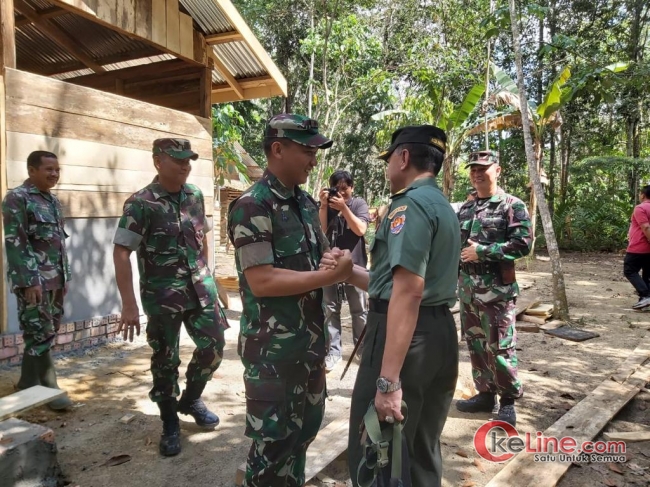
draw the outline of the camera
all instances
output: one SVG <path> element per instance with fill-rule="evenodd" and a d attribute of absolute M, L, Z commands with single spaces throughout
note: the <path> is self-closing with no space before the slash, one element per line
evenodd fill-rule
<path fill-rule="evenodd" d="M 338 189 L 336 188 L 329 188 L 327 189 L 328 193 L 328 198 L 330 198 L 334 196 L 338 196 Z"/>

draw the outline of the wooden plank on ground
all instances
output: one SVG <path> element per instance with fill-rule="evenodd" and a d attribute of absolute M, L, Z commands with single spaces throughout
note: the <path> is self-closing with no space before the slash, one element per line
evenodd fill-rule
<path fill-rule="evenodd" d="M 543 433 L 545 437 L 572 437 L 579 443 L 586 441 L 592 441 L 606 425 L 640 390 L 639 386 L 629 383 L 618 383 L 608 378 Z M 517 485 L 537 485 L 547 487 L 554 487 L 573 462 L 534 462 L 535 453 L 521 453 L 512 459 L 485 487 L 509 487 Z"/>
<path fill-rule="evenodd" d="M 650 335 L 646 335 L 642 340 L 635 350 L 628 357 L 617 369 L 612 375 L 611 378 L 617 382 L 621 383 L 628 379 L 640 366 L 650 358 Z"/>
<path fill-rule="evenodd" d="M 320 430 L 316 438 L 307 450 L 307 455 L 305 473 L 305 482 L 309 481 L 314 477 L 347 449 L 348 441 L 349 419 L 347 417 L 333 421 Z M 242 463 L 238 468 L 236 475 L 235 484 L 241 486 L 245 477 L 246 463 Z"/>
<path fill-rule="evenodd" d="M 544 325 L 546 322 L 546 318 L 544 318 L 537 316 L 531 316 L 526 314 L 522 314 L 519 318 L 521 321 L 538 324 L 539 325 Z"/>
<path fill-rule="evenodd" d="M 16 415 L 27 410 L 40 406 L 65 395 L 65 391 L 58 389 L 49 388 L 39 385 L 11 394 L 0 399 L 0 421 Z"/>
<path fill-rule="evenodd" d="M 518 297 L 515 310 L 515 315 L 518 316 L 522 314 L 530 307 L 538 305 L 541 301 L 531 298 L 524 298 Z"/>
<path fill-rule="evenodd" d="M 607 440 L 614 441 L 637 442 L 646 441 L 650 441 L 650 431 L 637 431 L 633 432 L 611 432 L 603 433 L 603 437 Z"/>
<path fill-rule="evenodd" d="M 553 311 L 553 305 L 549 304 L 538 304 L 535 306 L 531 306 L 526 310 L 526 314 L 532 315 L 547 316 L 551 316 Z"/>
<path fill-rule="evenodd" d="M 563 321 L 559 320 L 555 320 L 548 322 L 540 326 L 540 330 L 544 331 L 556 329 L 566 325 L 567 324 Z"/>
<path fill-rule="evenodd" d="M 519 322 L 516 322 L 516 329 L 517 331 L 534 333 L 538 333 L 540 332 L 540 328 L 538 324 L 525 322 L 521 321 L 517 321 Z"/>

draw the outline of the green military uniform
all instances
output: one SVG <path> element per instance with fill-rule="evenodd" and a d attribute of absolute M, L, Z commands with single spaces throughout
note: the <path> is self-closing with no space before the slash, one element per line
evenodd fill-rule
<path fill-rule="evenodd" d="M 303 486 L 305 482 L 306 449 L 319 431 L 325 408 L 325 379 L 324 360 L 327 348 L 326 328 L 324 324 L 323 293 L 318 289 L 294 296 L 270 297 L 255 297 L 243 271 L 256 266 L 265 265 L 296 271 L 316 271 L 328 244 L 320 225 L 317 204 L 308 194 L 297 187 L 289 189 L 268 169 L 261 179 L 230 205 L 228 216 L 228 233 L 236 251 L 235 257 L 243 305 L 238 350 L 244 365 L 244 379 L 246 394 L 246 435 L 254 441 L 248 456 L 245 485 L 260 487 Z M 328 147 L 332 143 L 313 129 L 284 130 L 273 126 L 276 121 L 299 124 L 308 119 L 295 115 L 284 115 L 272 118 L 265 137 L 283 137 L 311 147 Z"/>
<path fill-rule="evenodd" d="M 19 324 L 23 333 L 26 355 L 41 356 L 51 349 L 63 315 L 63 301 L 65 284 L 70 280 L 71 275 L 65 243 L 68 236 L 64 228 L 64 219 L 60 202 L 53 193 L 40 191 L 34 184 L 27 180 L 20 186 L 8 192 L 2 204 L 3 219 L 7 260 L 7 276 L 17 299 Z M 31 304 L 25 300 L 24 289 L 41 285 L 43 294 L 41 303 Z"/>
<path fill-rule="evenodd" d="M 376 396 L 376 382 L 381 370 L 386 338 L 388 304 L 393 289 L 393 271 L 399 266 L 424 278 L 424 289 L 416 327 L 400 375 L 404 400 L 410 410 L 404 430 L 409 454 L 410 469 L 413 486 L 432 487 L 440 484 L 442 476 L 442 462 L 439 439 L 455 389 L 458 370 L 458 349 L 455 322 L 448 308 L 454 304 L 460 241 L 458 225 L 454 211 L 432 177 L 422 177 L 414 181 L 405 189 L 393 195 L 389 211 L 381 223 L 371 248 L 371 262 L 369 290 L 370 306 L 363 354 L 353 392 L 350 421 L 348 455 L 353 485 L 357 486 L 357 468 L 364 453 L 360 444 L 360 426 L 370 403 Z"/>
<path fill-rule="evenodd" d="M 216 284 L 203 254 L 204 235 L 210 230 L 205 216 L 204 199 L 199 187 L 185 183 L 178 194 L 169 194 L 155 178 L 152 183 L 127 199 L 113 242 L 136 252 L 140 278 L 141 303 L 148 318 L 146 333 L 147 340 L 153 351 L 151 366 L 153 385 L 149 395 L 152 401 L 159 402 L 176 398 L 180 393 L 178 381 L 180 327 L 183 322 L 196 347 L 186 373 L 188 389 L 194 384 L 201 391 L 220 364 L 223 356 L 225 320 L 217 300 Z"/>

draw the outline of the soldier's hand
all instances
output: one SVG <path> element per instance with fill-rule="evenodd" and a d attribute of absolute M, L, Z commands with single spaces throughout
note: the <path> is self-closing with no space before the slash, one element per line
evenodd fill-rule
<path fill-rule="evenodd" d="M 40 304 L 42 300 L 42 289 L 40 284 L 32 287 L 25 288 L 24 293 L 25 300 L 32 305 Z"/>
<path fill-rule="evenodd" d="M 329 193 L 327 189 L 322 189 L 319 194 L 319 199 L 321 207 L 322 208 L 327 206 L 328 205 Z"/>
<path fill-rule="evenodd" d="M 134 330 L 136 331 L 136 335 L 140 336 L 140 321 L 139 310 L 137 306 L 123 306 L 121 315 L 120 324 L 117 331 L 118 335 L 121 331 L 123 335 L 123 340 L 127 341 L 127 337 L 130 342 L 133 342 L 134 334 Z"/>
<path fill-rule="evenodd" d="M 337 281 L 335 282 L 341 282 L 347 280 L 350 276 L 352 274 L 353 268 L 352 256 L 349 250 L 343 250 L 341 255 L 337 258 L 337 267 L 331 272 L 335 273 Z"/>
<path fill-rule="evenodd" d="M 319 268 L 325 270 L 332 270 L 336 268 L 338 264 L 337 258 L 343 256 L 343 251 L 335 247 L 328 252 L 324 253 L 319 265 Z"/>
<path fill-rule="evenodd" d="M 479 260 L 479 257 L 476 250 L 479 244 L 471 240 L 467 240 L 468 246 L 461 250 L 461 262 L 475 262 Z"/>

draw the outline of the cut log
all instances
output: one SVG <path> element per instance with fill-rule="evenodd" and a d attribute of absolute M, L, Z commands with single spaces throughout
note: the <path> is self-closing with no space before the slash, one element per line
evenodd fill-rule
<path fill-rule="evenodd" d="M 529 307 L 540 305 L 540 301 L 529 298 L 527 299 L 518 298 L 515 310 L 515 315 L 518 317 L 526 311 Z"/>
<path fill-rule="evenodd" d="M 540 326 L 540 329 L 543 331 L 551 330 L 559 328 L 566 325 L 566 323 L 560 320 L 553 320 Z"/>
<path fill-rule="evenodd" d="M 326 467 L 342 453 L 347 449 L 348 439 L 349 418 L 348 417 L 333 421 L 320 430 L 316 438 L 307 450 L 307 455 L 305 471 L 305 483 L 313 478 Z M 236 486 L 242 486 L 245 477 L 246 463 L 242 463 L 238 468 L 235 481 Z"/>
<path fill-rule="evenodd" d="M 12 394 L 4 397 L 0 401 L 0 421 L 39 406 L 50 402 L 55 399 L 62 397 L 66 394 L 64 390 L 50 388 L 38 385 Z"/>

